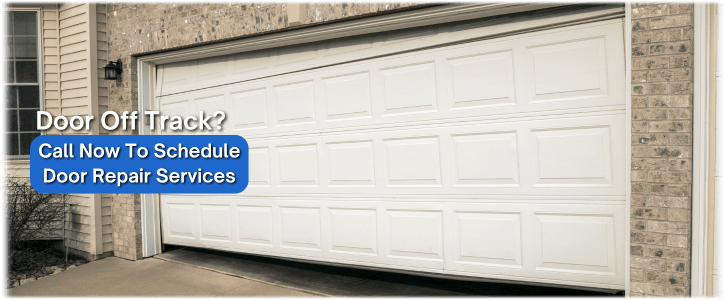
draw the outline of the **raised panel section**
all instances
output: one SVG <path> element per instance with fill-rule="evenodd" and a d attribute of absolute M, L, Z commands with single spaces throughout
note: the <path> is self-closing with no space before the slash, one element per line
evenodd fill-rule
<path fill-rule="evenodd" d="M 167 223 L 169 226 L 168 230 L 171 237 L 180 238 L 194 238 L 194 210 L 193 204 L 167 204 L 168 219 L 169 219 Z"/>
<path fill-rule="evenodd" d="M 463 264 L 521 268 L 522 262 L 522 251 L 521 218 L 520 213 L 480 212 L 456 212 L 457 230 L 456 239 L 454 247 L 459 250 L 456 254 L 456 263 Z"/>
<path fill-rule="evenodd" d="M 435 66 L 433 62 L 427 62 L 413 65 L 384 69 L 381 70 L 384 82 L 385 115 L 393 115 L 413 113 L 432 112 L 437 110 L 436 79 L 435 70 Z"/>
<path fill-rule="evenodd" d="M 223 111 L 226 115 L 227 111 L 225 109 L 225 95 L 216 95 L 210 97 L 198 98 L 194 100 L 197 110 L 193 115 L 199 120 L 200 118 L 199 111 L 204 111 L 204 118 L 211 116 L 207 123 L 210 126 L 211 130 L 204 127 L 206 131 L 222 130 L 225 126 L 218 127 L 217 120 L 213 115 L 218 111 Z M 190 121 L 189 125 L 193 126 L 195 125 L 200 126 L 201 122 L 197 121 Z M 222 125 L 227 122 L 224 119 Z M 185 118 L 184 114 L 180 116 Z"/>
<path fill-rule="evenodd" d="M 310 81 L 297 83 L 273 87 L 276 93 L 277 121 L 277 125 L 287 125 L 313 123 L 315 122 L 315 104 L 313 86 L 313 81 Z"/>
<path fill-rule="evenodd" d="M 267 127 L 267 101 L 265 89 L 260 89 L 258 90 L 248 91 L 232 94 L 233 117 L 235 129 L 250 129 Z"/>
<path fill-rule="evenodd" d="M 318 186 L 318 180 L 317 145 L 301 145 L 278 147 L 278 160 L 280 176 L 280 186 Z"/>
<path fill-rule="evenodd" d="M 467 109 L 493 106 L 512 105 L 516 105 L 515 98 L 515 88 L 513 62 L 511 50 L 505 52 L 485 54 L 449 59 L 452 69 L 454 93 L 454 102 L 451 109 Z"/>
<path fill-rule="evenodd" d="M 176 87 L 190 84 L 189 76 L 192 74 L 191 69 L 194 62 L 186 61 L 185 62 L 173 63 L 164 65 L 162 81 L 163 82 L 162 87 L 168 90 L 172 90 L 169 88 Z"/>
<path fill-rule="evenodd" d="M 238 55 L 233 58 L 235 62 L 233 70 L 233 73 L 247 72 L 260 69 L 265 68 L 269 65 L 270 57 L 270 53 L 274 51 L 264 50 L 262 51 L 246 52 Z"/>
<path fill-rule="evenodd" d="M 326 116 L 326 120 L 339 120 L 343 119 L 371 117 L 370 82 L 369 73 L 363 73 L 324 78 L 323 80 L 325 92 Z"/>
<path fill-rule="evenodd" d="M 532 143 L 533 149 L 531 150 L 534 166 L 535 187 L 564 187 L 587 186 L 611 186 L 610 127 L 586 127 L 584 128 L 540 129 L 532 131 Z"/>
<path fill-rule="evenodd" d="M 214 57 L 205 59 L 200 61 L 197 66 L 197 72 L 195 80 L 195 83 L 206 81 L 222 77 L 226 74 L 227 56 L 220 57 Z"/>
<path fill-rule="evenodd" d="M 388 256 L 398 258 L 428 260 L 443 261 L 443 252 L 442 213 L 438 211 L 416 211 L 388 210 L 389 217 L 390 243 Z"/>
<path fill-rule="evenodd" d="M 332 143 L 326 144 L 328 157 L 329 180 L 329 186 L 375 186 L 374 171 L 374 166 L 373 141 L 359 141 L 357 142 L 350 142 Z"/>
<path fill-rule="evenodd" d="M 272 207 L 251 206 L 237 206 L 238 220 L 238 238 L 240 243 L 256 245 L 262 245 L 271 246 L 273 243 L 273 226 Z"/>
<path fill-rule="evenodd" d="M 164 115 L 171 116 L 186 116 L 190 115 L 189 106 L 189 101 L 179 101 L 181 102 L 165 103 L 161 103 L 161 109 L 164 113 Z M 171 122 L 167 121 L 164 125 L 163 134 L 189 134 L 189 131 L 185 130 L 180 125 L 181 130 L 170 130 Z"/>
<path fill-rule="evenodd" d="M 201 225 L 201 238 L 208 240 L 227 241 L 231 241 L 231 224 L 230 220 L 231 216 L 230 211 L 230 206 L 224 205 L 200 205 Z"/>
<path fill-rule="evenodd" d="M 458 135 L 453 135 L 454 146 L 453 165 L 455 180 L 455 186 L 489 186 L 512 187 L 518 186 L 518 160 L 516 132 L 506 133 L 489 133 Z"/>
<path fill-rule="evenodd" d="M 320 215 L 320 208 L 280 207 L 282 223 L 282 247 L 287 248 L 300 248 L 308 250 L 321 250 L 321 238 Z"/>
<path fill-rule="evenodd" d="M 330 223 L 331 233 L 330 237 L 331 241 L 331 252 L 335 252 L 359 255 L 375 255 L 377 251 L 376 211 L 372 209 L 356 209 L 330 208 L 330 214 L 331 218 Z"/>
<path fill-rule="evenodd" d="M 438 137 L 422 137 L 420 138 L 411 138 L 384 140 L 386 148 L 386 166 L 387 186 L 430 186 L 434 187 L 441 186 L 441 176 L 440 165 L 439 144 Z"/>
<path fill-rule="evenodd" d="M 536 248 L 535 255 L 537 270 L 581 273 L 586 274 L 615 273 L 615 257 L 613 220 L 614 216 L 610 215 L 586 214 L 581 215 L 575 214 L 553 214 L 537 213 L 534 231 Z"/>
<path fill-rule="evenodd" d="M 576 99 L 582 99 L 607 96 L 607 59 L 605 49 L 605 37 L 601 36 L 584 40 L 559 42 L 545 45 L 527 47 L 531 54 L 532 64 L 532 74 L 533 102 L 541 102 L 562 101 Z"/>
<path fill-rule="evenodd" d="M 269 152 L 268 148 L 250 148 L 249 151 L 249 186 L 270 186 L 270 169 Z"/>

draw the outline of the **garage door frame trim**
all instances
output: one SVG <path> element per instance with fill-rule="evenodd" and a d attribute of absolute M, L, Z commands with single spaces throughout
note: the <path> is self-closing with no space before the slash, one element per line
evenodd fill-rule
<path fill-rule="evenodd" d="M 434 23 L 452 22 L 496 15 L 544 8 L 554 6 L 539 4 L 518 5 L 507 8 L 499 7 L 496 14 L 486 11 L 492 9 L 490 4 L 471 4 L 469 5 L 445 5 L 432 8 L 363 19 L 369 27 L 365 32 L 360 27 L 361 20 L 338 23 L 326 26 L 319 26 L 298 30 L 274 34 L 245 39 L 245 46 L 238 44 L 234 53 L 244 52 L 301 43 L 300 34 L 303 32 L 312 38 L 301 42 L 310 42 L 342 37 L 340 31 L 348 32 L 347 36 L 408 28 L 414 26 L 421 26 L 426 19 Z M 141 122 L 139 135 L 153 135 L 144 112 L 154 110 L 156 83 L 156 65 L 228 54 L 232 53 L 228 46 L 235 41 L 136 57 L 137 58 L 138 78 L 138 106 Z M 142 257 L 149 257 L 161 253 L 160 210 L 159 194 L 141 194 Z M 513 30 L 505 31 L 509 34 L 514 34 L 518 31 L 529 31 L 550 26 L 590 20 L 598 20 L 619 10 L 604 10 L 582 14 L 574 13 L 570 15 L 522 23 Z M 631 85 L 627 75 L 631 73 L 631 58 L 630 51 L 625 51 L 626 116 L 631 115 Z M 629 237 L 630 194 L 631 190 L 630 173 L 626 171 L 625 236 Z M 624 29 L 625 50 L 630 48 L 630 38 L 631 26 L 630 9 L 620 9 L 619 13 L 625 12 Z M 630 257 L 629 253 L 630 239 L 626 237 L 625 274 L 625 290 L 628 295 L 629 289 Z M 626 118 L 626 146 L 630 144 L 630 133 L 631 123 L 630 118 Z M 625 153 L 627 170 L 631 163 L 629 145 Z M 392 16 L 406 21 L 391 25 Z M 431 14 L 435 14 L 436 18 L 432 21 Z M 522 9 L 525 5 L 529 9 Z M 329 30 L 334 26 L 336 30 Z"/>

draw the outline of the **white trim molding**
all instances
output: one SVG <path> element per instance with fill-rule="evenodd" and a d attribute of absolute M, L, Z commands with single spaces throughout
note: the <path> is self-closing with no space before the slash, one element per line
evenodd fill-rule
<path fill-rule="evenodd" d="M 709 97 L 710 85 L 709 77 L 711 65 L 710 58 L 710 3 L 695 3 L 694 8 L 694 73 L 693 96 L 693 168 L 692 191 L 692 232 L 691 271 L 691 296 L 705 296 L 707 292 L 707 257 L 708 251 L 707 247 L 708 223 L 708 209 L 709 131 L 710 124 L 709 115 L 710 101 Z"/>
<path fill-rule="evenodd" d="M 139 133 L 144 135 L 159 134 L 149 130 L 144 111 L 156 108 L 155 97 L 156 67 L 159 65 L 210 57 L 326 40 L 344 37 L 388 31 L 450 22 L 454 22 L 562 6 L 568 4 L 555 4 L 487 3 L 485 4 L 468 4 L 446 5 L 334 23 L 328 25 L 314 26 L 236 40 L 159 53 L 136 54 L 138 72 L 139 112 L 143 125 Z M 568 13 L 546 15 L 504 26 L 492 26 L 485 36 L 480 35 L 452 34 L 427 47 L 435 47 L 474 40 L 485 39 L 592 22 L 614 18 L 623 18 L 623 7 L 604 9 L 585 9 Z M 144 258 L 161 253 L 161 238 L 159 234 L 159 201 L 157 196 L 145 194 L 141 196 L 142 247 Z"/>
<path fill-rule="evenodd" d="M 38 84 L 37 82 L 39 97 L 39 111 L 45 111 L 45 87 L 44 54 L 43 33 L 43 21 L 42 17 L 43 9 L 39 4 L 38 6 L 27 7 L 23 6 L 13 7 L 9 6 L 4 9 L 5 12 L 36 12 L 37 48 L 37 76 Z M 13 162 L 17 162 L 30 163 L 30 155 L 3 155 L 2 159 L 4 163 Z M 31 83 L 27 84 L 20 83 L 20 84 L 15 83 L 16 86 L 25 85 L 36 85 Z M 45 131 L 40 131 L 40 135 L 46 135 Z M 7 82 L 3 84 L 7 86 Z M 9 20 L 5 20 L 7 23 Z"/>

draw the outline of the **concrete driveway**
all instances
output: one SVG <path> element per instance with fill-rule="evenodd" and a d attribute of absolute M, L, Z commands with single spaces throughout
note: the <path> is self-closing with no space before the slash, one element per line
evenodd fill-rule
<path fill-rule="evenodd" d="M 205 249 L 169 246 L 165 252 L 152 258 L 136 261 L 131 261 L 113 257 L 98 260 L 12 289 L 8 293 L 13 296 L 597 296 L 622 296 L 622 293 L 607 293 L 558 287 L 526 285 L 513 282 L 487 282 L 428 277 L 415 274 L 404 274 L 378 270 L 368 270 L 338 266 L 333 266 Z"/>
<path fill-rule="evenodd" d="M 79 266 L 56 275 L 48 276 L 38 280 L 9 290 L 9 296 L 284 296 L 288 297 L 297 296 L 315 296 L 315 294 L 301 291 L 297 289 L 264 283 L 170 261 L 152 258 L 136 261 L 131 261 L 115 257 L 110 257 Z"/>

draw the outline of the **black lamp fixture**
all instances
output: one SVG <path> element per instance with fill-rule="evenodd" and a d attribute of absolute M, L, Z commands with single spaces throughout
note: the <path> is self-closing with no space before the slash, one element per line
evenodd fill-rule
<path fill-rule="evenodd" d="M 116 80 L 118 77 L 122 72 L 122 62 L 119 58 L 116 62 L 110 61 L 109 62 L 105 67 L 104 65 L 104 79 L 109 80 Z"/>

